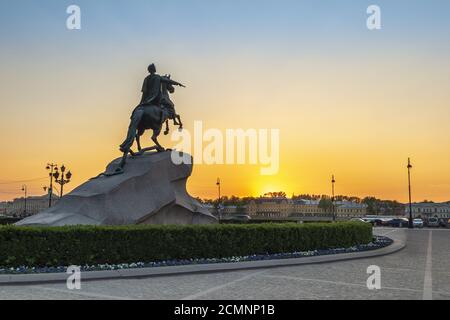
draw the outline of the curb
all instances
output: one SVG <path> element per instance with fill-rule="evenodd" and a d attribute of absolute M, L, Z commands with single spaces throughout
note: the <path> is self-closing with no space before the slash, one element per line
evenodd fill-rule
<path fill-rule="evenodd" d="M 406 247 L 406 243 L 399 240 L 394 240 L 393 244 L 387 247 L 377 250 L 349 253 L 308 257 L 288 259 L 253 261 L 230 263 L 203 264 L 176 266 L 145 268 L 114 270 L 82 272 L 81 277 L 82 281 L 107 280 L 133 278 L 143 278 L 163 276 L 169 276 L 206 273 L 234 271 L 242 270 L 296 266 L 314 264 L 319 264 L 384 256 L 398 252 Z M 2 275 L 0 275 L 0 285 L 23 285 L 62 282 L 66 282 L 69 275 L 65 273 L 47 273 L 45 274 Z"/>

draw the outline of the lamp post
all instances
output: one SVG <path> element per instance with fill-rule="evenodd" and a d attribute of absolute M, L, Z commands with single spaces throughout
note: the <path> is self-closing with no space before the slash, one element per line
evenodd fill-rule
<path fill-rule="evenodd" d="M 52 201 L 53 187 L 53 179 L 55 175 L 55 174 L 58 170 L 57 164 L 49 163 L 51 164 L 47 164 L 46 168 L 49 172 L 50 183 L 48 191 L 49 191 L 49 209 L 52 205 Z"/>
<path fill-rule="evenodd" d="M 25 217 L 27 214 L 27 185 L 23 185 L 22 188 L 23 193 L 24 191 L 24 211 L 23 213 Z"/>
<path fill-rule="evenodd" d="M 336 218 L 335 205 L 335 181 L 336 183 L 335 177 L 336 176 L 332 175 L 332 203 L 333 217 L 333 221 L 336 222 Z"/>
<path fill-rule="evenodd" d="M 220 178 L 217 178 L 217 180 L 216 184 L 218 188 L 218 208 L 219 222 L 221 219 L 221 182 Z"/>
<path fill-rule="evenodd" d="M 66 173 L 65 174 L 66 168 L 63 164 L 60 169 L 61 173 L 62 174 L 60 174 L 57 170 L 54 174 L 55 182 L 59 184 L 60 186 L 60 198 L 62 198 L 63 194 L 63 189 L 65 184 L 69 183 L 72 176 L 72 173 L 69 171 Z M 62 178 L 58 179 L 60 176 L 61 175 L 61 177 Z"/>
<path fill-rule="evenodd" d="M 408 182 L 409 200 L 409 229 L 413 229 L 413 225 L 412 208 L 412 204 L 411 185 L 411 171 L 412 167 L 410 158 L 408 158 L 408 163 L 407 167 L 408 171 Z"/>

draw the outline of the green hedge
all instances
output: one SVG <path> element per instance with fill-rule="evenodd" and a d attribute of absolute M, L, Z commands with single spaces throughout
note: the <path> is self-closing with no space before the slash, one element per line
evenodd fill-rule
<path fill-rule="evenodd" d="M 352 222 L 348 223 L 320 224 L 215 225 L 201 226 L 139 226 L 105 227 L 84 226 L 68 227 L 26 227 L 0 226 L 0 265 L 5 267 L 32 266 L 40 267 L 51 266 L 110 264 L 159 261 L 175 259 L 206 258 L 218 258 L 256 254 L 281 253 L 341 247 L 348 247 L 359 244 L 368 244 L 372 239 L 372 227 L 367 224 Z"/>

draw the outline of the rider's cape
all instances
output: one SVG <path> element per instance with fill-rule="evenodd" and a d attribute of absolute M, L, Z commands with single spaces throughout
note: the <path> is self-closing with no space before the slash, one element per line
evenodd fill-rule
<path fill-rule="evenodd" d="M 143 96 L 142 94 L 141 104 L 148 104 L 146 105 L 154 104 L 158 105 L 160 104 L 161 86 L 161 78 L 159 75 L 155 74 L 154 75 L 150 75 L 146 77 L 143 84 L 142 90 Z"/>

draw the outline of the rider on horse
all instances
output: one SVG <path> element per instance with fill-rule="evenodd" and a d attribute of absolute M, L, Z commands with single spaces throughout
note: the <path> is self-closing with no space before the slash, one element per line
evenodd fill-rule
<path fill-rule="evenodd" d="M 170 79 L 170 77 L 163 77 L 157 74 L 156 73 L 156 68 L 154 64 L 151 64 L 148 68 L 150 75 L 146 77 L 143 84 L 142 93 L 141 105 L 148 105 L 155 104 L 160 105 L 161 99 L 161 84 L 164 83 L 178 86 L 185 87 L 185 86 L 177 82 Z"/>
<path fill-rule="evenodd" d="M 121 152 L 127 152 L 133 144 L 138 126 L 144 114 L 146 106 L 155 105 L 160 107 L 164 110 L 160 125 L 169 118 L 172 119 L 175 115 L 173 103 L 168 99 L 162 95 L 161 88 L 162 84 L 169 85 L 174 85 L 184 87 L 182 84 L 172 80 L 168 77 L 164 77 L 156 74 L 156 68 L 154 64 L 151 64 L 148 68 L 150 75 L 145 78 L 143 86 L 141 102 L 132 113 L 130 125 L 128 131 L 127 137 L 120 147 Z"/>

